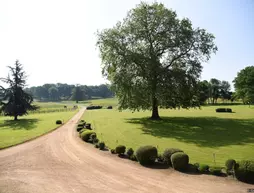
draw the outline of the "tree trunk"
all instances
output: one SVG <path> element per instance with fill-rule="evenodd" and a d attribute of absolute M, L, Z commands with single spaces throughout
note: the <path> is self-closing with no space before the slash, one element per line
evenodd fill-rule
<path fill-rule="evenodd" d="M 18 115 L 14 115 L 14 120 L 17 121 L 18 119 Z"/>
<path fill-rule="evenodd" d="M 151 119 L 154 120 L 160 120 L 159 112 L 158 111 L 158 107 L 157 100 L 154 96 L 153 100 L 152 109 L 152 114 Z"/>

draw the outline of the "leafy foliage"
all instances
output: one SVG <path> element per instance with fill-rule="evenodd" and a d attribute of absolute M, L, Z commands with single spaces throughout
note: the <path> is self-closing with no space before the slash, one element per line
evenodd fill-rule
<path fill-rule="evenodd" d="M 211 173 L 212 174 L 218 176 L 220 176 L 222 174 L 221 170 L 223 169 L 220 167 L 212 166 L 214 167 L 210 167 L 209 170 Z"/>
<path fill-rule="evenodd" d="M 57 120 L 56 123 L 57 124 L 62 124 L 62 121 L 61 120 Z"/>
<path fill-rule="evenodd" d="M 247 67 L 239 72 L 238 72 L 237 76 L 234 80 L 234 84 L 236 92 L 236 95 L 243 100 L 244 103 L 254 104 L 254 66 L 249 66 Z"/>
<path fill-rule="evenodd" d="M 158 155 L 157 148 L 152 146 L 143 146 L 141 147 L 136 151 L 136 155 L 137 159 L 141 165 L 149 165 L 154 164 L 155 161 Z"/>
<path fill-rule="evenodd" d="M 179 152 L 184 152 L 182 150 L 175 148 L 169 148 L 165 150 L 162 156 L 163 160 L 166 164 L 168 164 L 172 166 L 171 159 L 171 157 L 174 153 Z"/>
<path fill-rule="evenodd" d="M 238 180 L 249 183 L 254 183 L 254 161 L 242 160 L 244 161 L 239 162 L 239 167 L 235 169 L 235 175 Z"/>
<path fill-rule="evenodd" d="M 209 166 L 205 164 L 199 164 L 198 169 L 201 173 L 205 173 L 209 171 Z"/>
<path fill-rule="evenodd" d="M 119 108 L 124 109 L 129 108 L 134 110 L 147 109 L 152 109 L 153 113 L 152 118 L 159 118 L 158 110 L 158 106 L 170 107 L 174 108 L 179 107 L 187 108 L 199 105 L 196 94 L 197 92 L 197 83 L 202 68 L 201 63 L 210 59 L 210 55 L 218 50 L 214 43 L 214 36 L 203 29 L 193 27 L 190 19 L 179 19 L 174 11 L 167 9 L 162 3 L 156 3 L 150 4 L 142 2 L 135 8 L 130 10 L 123 22 L 119 22 L 112 28 L 98 32 L 98 39 L 97 44 L 100 50 L 102 62 L 103 74 L 112 82 L 112 88 L 119 99 Z"/>
<path fill-rule="evenodd" d="M 115 148 L 115 152 L 118 154 L 124 154 L 126 149 L 127 148 L 123 145 L 119 145 Z"/>
<path fill-rule="evenodd" d="M 178 152 L 174 153 L 171 157 L 171 161 L 172 165 L 175 170 L 184 171 L 188 168 L 189 160 L 189 156 L 186 154 L 182 152 Z"/>
<path fill-rule="evenodd" d="M 81 139 L 86 142 L 88 142 L 88 141 L 90 137 L 90 135 L 95 134 L 95 132 L 90 130 L 87 130 L 83 131 L 80 135 Z"/>
<path fill-rule="evenodd" d="M 99 144 L 99 149 L 102 150 L 106 149 L 105 148 L 105 143 L 103 142 L 99 142 L 98 146 Z"/>
<path fill-rule="evenodd" d="M 20 64 L 18 60 L 15 63 L 14 67 L 8 66 L 10 70 L 11 75 L 6 78 L 1 78 L 1 80 L 5 83 L 9 85 L 9 87 L 5 89 L 6 88 L 1 87 L 2 92 L 4 93 L 3 96 L 0 109 L 0 112 L 3 112 L 5 116 L 10 116 L 14 117 L 14 120 L 17 120 L 18 116 L 22 116 L 28 114 L 28 110 L 29 111 L 37 110 L 40 107 L 33 105 L 32 106 L 33 98 L 30 94 L 29 94 L 24 91 L 24 89 L 26 81 L 26 77 L 22 64 Z M 3 102 L 3 101 L 7 101 L 8 102 Z"/>
<path fill-rule="evenodd" d="M 225 163 L 226 169 L 228 170 L 232 170 L 234 167 L 236 163 L 237 162 L 233 159 L 228 159 Z"/>
<path fill-rule="evenodd" d="M 126 154 L 130 157 L 134 154 L 134 150 L 131 148 L 129 148 L 126 153 L 128 153 Z"/>

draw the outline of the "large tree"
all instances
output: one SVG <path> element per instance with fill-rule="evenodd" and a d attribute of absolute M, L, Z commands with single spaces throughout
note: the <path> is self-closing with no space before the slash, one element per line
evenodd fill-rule
<path fill-rule="evenodd" d="M 76 101 L 76 103 L 77 103 L 82 100 L 84 99 L 84 92 L 82 88 L 80 87 L 82 86 L 76 85 L 74 89 L 73 87 L 72 98 L 72 100 Z"/>
<path fill-rule="evenodd" d="M 244 103 L 250 103 L 248 104 L 254 103 L 254 66 L 249 66 L 244 69 L 243 69 L 239 72 L 238 72 L 237 76 L 234 80 L 234 84 L 236 92 L 236 95 L 237 97 L 242 99 Z"/>
<path fill-rule="evenodd" d="M 4 95 L 3 100 L 1 103 L 0 111 L 4 113 L 4 115 L 9 116 L 13 116 L 14 120 L 18 120 L 18 116 L 21 116 L 27 114 L 29 110 L 35 110 L 39 107 L 32 105 L 33 100 L 32 96 L 24 91 L 25 84 L 26 82 L 26 76 L 22 66 L 22 64 L 20 64 L 18 60 L 15 63 L 14 67 L 8 66 L 10 70 L 10 76 L 9 74 L 7 78 L 2 78 L 0 79 L 10 87 L 6 88 L 0 87 L 3 91 Z"/>
<path fill-rule="evenodd" d="M 197 84 L 202 68 L 201 63 L 209 60 L 211 54 L 217 50 L 217 48 L 214 43 L 214 36 L 203 29 L 193 27 L 191 22 L 188 18 L 179 19 L 174 11 L 167 9 L 162 3 L 157 3 L 149 4 L 143 2 L 129 12 L 122 22 L 118 22 L 114 27 L 100 31 L 97 35 L 98 37 L 97 45 L 99 48 L 102 61 L 102 73 L 112 82 L 112 88 L 115 92 L 119 100 L 119 108 L 124 109 L 129 108 L 134 110 L 147 109 L 152 109 L 152 119 L 159 119 L 158 106 L 173 108 L 180 107 L 186 108 L 198 105 L 196 94 Z"/>

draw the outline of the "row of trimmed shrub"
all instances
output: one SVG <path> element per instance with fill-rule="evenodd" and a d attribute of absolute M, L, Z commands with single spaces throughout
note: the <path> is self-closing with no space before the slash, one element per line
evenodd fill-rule
<path fill-rule="evenodd" d="M 98 138 L 97 137 L 96 133 L 92 128 L 90 123 L 87 123 L 83 120 L 81 120 L 77 125 L 77 132 L 79 132 L 79 135 L 82 140 L 89 143 L 94 144 L 95 147 L 101 149 L 99 150 L 103 150 L 107 147 L 106 146 L 104 142 L 100 142 Z"/>
<path fill-rule="evenodd" d="M 135 151 L 131 148 L 127 149 L 124 145 L 119 145 L 114 149 L 110 150 L 112 154 L 118 154 L 119 157 L 125 156 L 133 161 L 138 161 L 142 165 L 152 165 L 156 163 L 156 162 L 168 165 L 176 170 L 180 171 L 195 172 L 200 173 L 211 174 L 219 176 L 223 174 L 223 167 L 213 166 L 209 166 L 205 164 L 201 164 L 197 163 L 193 164 L 193 165 L 189 163 L 189 156 L 181 150 L 176 148 L 169 148 L 164 151 L 162 155 L 158 155 L 158 151 L 156 147 L 152 146 L 142 146 Z M 250 183 L 254 183 L 254 161 L 242 161 L 238 163 L 234 159 L 230 159 L 225 162 L 226 170 L 227 175 L 233 175 L 237 179 L 244 182 Z M 106 149 L 106 146 L 104 142 L 100 142 L 96 135 L 95 131 L 91 130 L 91 123 L 88 129 L 84 127 L 81 130 L 79 129 L 82 124 L 84 126 L 88 124 L 82 120 L 77 125 L 77 131 L 79 132 L 80 138 L 84 141 L 89 143 L 94 144 L 95 148 L 102 150 Z"/>
<path fill-rule="evenodd" d="M 102 106 L 94 106 L 92 105 L 85 108 L 88 110 L 101 109 L 104 107 Z M 113 107 L 112 106 L 108 106 L 107 109 L 113 109 Z"/>

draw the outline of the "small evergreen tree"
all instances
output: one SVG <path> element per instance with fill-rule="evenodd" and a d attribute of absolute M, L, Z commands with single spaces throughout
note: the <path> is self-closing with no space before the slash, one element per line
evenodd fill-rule
<path fill-rule="evenodd" d="M 1 78 L 2 81 L 8 85 L 9 85 L 9 87 L 5 89 L 6 88 L 1 87 L 2 93 L 3 91 L 3 96 L 0 109 L 0 112 L 3 112 L 5 116 L 13 116 L 14 120 L 18 120 L 18 116 L 20 116 L 28 114 L 28 111 L 35 110 L 39 107 L 31 104 L 33 101 L 33 97 L 29 94 L 24 91 L 24 89 L 26 82 L 26 77 L 22 64 L 20 64 L 18 60 L 15 63 L 14 67 L 8 66 L 10 70 L 11 75 L 10 76 L 9 74 L 7 78 Z"/>

